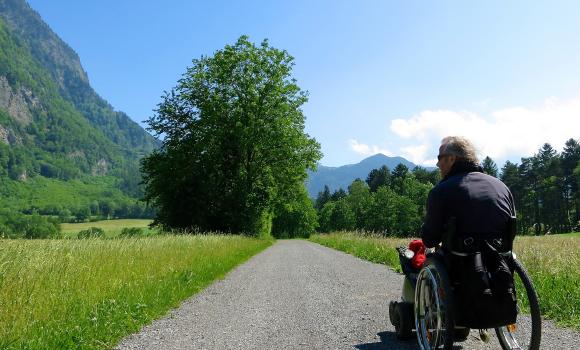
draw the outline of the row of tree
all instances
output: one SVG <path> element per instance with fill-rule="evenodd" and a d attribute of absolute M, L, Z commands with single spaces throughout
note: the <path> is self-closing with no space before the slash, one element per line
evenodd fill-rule
<path fill-rule="evenodd" d="M 520 164 L 508 162 L 502 167 L 500 178 L 511 190 L 515 201 L 519 222 L 519 232 L 525 234 L 542 234 L 568 232 L 573 230 L 580 231 L 580 145 L 577 139 L 569 139 L 565 144 L 563 151 L 559 153 L 548 143 L 544 144 L 532 157 L 522 158 Z"/>
<path fill-rule="evenodd" d="M 22 211 L 21 213 L 27 215 L 35 213 L 45 216 L 49 216 L 54 218 L 59 222 L 63 223 L 92 221 L 99 220 L 121 219 L 128 218 L 152 218 L 154 214 L 153 208 L 148 207 L 142 202 L 136 200 L 130 201 L 123 200 L 117 201 L 104 199 L 102 200 L 95 200 L 86 205 L 66 207 L 58 205 L 50 204 L 38 208 L 33 206 L 33 207 Z"/>
<path fill-rule="evenodd" d="M 348 192 L 340 189 L 331 194 L 327 186 L 319 193 L 314 205 L 318 213 L 319 231 L 324 232 L 339 230 L 359 230 L 379 232 L 390 235 L 407 236 L 418 234 L 425 214 L 426 198 L 431 188 L 441 179 L 438 170 L 431 171 L 418 167 L 410 171 L 400 163 L 392 172 L 386 166 L 371 171 L 365 181 L 357 179 L 348 187 Z M 580 142 L 570 138 L 566 143 L 563 151 L 559 153 L 549 144 L 544 144 L 533 157 L 522 158 L 520 164 L 507 161 L 500 171 L 497 165 L 489 156 L 482 161 L 482 167 L 485 173 L 500 178 L 510 189 L 513 194 L 518 218 L 519 234 L 544 234 L 580 231 Z"/>
<path fill-rule="evenodd" d="M 39 215 L 38 213 L 34 213 L 31 215 L 25 215 L 21 213 L 4 209 L 0 209 L 0 238 L 26 238 L 30 239 L 41 238 L 57 238 L 60 234 L 60 225 L 58 219 Z"/>
<path fill-rule="evenodd" d="M 347 192 L 340 189 L 331 194 L 327 186 L 319 194 L 314 205 L 318 212 L 319 224 L 319 231 L 324 232 L 339 230 L 359 230 L 377 232 L 387 235 L 405 236 L 416 234 L 420 229 L 425 212 L 425 205 L 428 193 L 435 183 L 439 182 L 439 171 L 429 171 L 421 167 L 417 167 L 410 171 L 404 164 L 400 164 L 392 171 L 386 166 L 371 171 L 365 182 L 358 178 L 350 185 Z"/>

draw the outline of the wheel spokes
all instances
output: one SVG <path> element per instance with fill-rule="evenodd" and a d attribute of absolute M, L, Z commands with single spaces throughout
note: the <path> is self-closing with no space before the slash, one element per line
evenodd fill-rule
<path fill-rule="evenodd" d="M 442 302 L 441 297 L 445 294 L 441 291 L 436 277 L 431 271 L 425 270 L 419 276 L 417 285 L 419 293 L 416 299 L 416 311 L 417 323 L 416 323 L 419 342 L 422 349 L 436 349 L 443 344 L 443 335 L 447 330 L 444 326 L 445 313 L 442 309 Z"/>

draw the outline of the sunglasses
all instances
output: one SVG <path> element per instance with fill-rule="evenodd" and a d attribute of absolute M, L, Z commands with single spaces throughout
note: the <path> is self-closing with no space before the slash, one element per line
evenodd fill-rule
<path fill-rule="evenodd" d="M 440 162 L 442 158 L 450 155 L 448 154 L 439 154 L 441 155 L 437 155 L 438 162 L 439 160 Z"/>

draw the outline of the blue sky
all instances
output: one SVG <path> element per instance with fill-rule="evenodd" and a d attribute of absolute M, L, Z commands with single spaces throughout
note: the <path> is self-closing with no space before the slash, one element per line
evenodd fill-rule
<path fill-rule="evenodd" d="M 272 46 L 286 50 L 295 57 L 294 74 L 301 88 L 309 91 L 310 99 L 304 109 L 307 118 L 306 131 L 321 143 L 324 157 L 320 163 L 332 166 L 354 163 L 376 152 L 402 156 L 418 164 L 433 165 L 440 139 L 453 133 L 472 138 L 483 156 L 490 155 L 501 167 L 507 158 L 517 162 L 521 156 L 529 156 L 547 141 L 560 151 L 565 139 L 580 138 L 580 1 L 487 1 L 483 2 L 451 1 L 191 1 L 185 0 L 161 1 L 111 0 L 89 1 L 67 0 L 27 0 L 53 30 L 77 52 L 95 90 L 118 110 L 122 110 L 139 123 L 151 116 L 164 90 L 170 90 L 194 58 L 211 54 L 246 33 L 254 43 L 268 37 Z"/>

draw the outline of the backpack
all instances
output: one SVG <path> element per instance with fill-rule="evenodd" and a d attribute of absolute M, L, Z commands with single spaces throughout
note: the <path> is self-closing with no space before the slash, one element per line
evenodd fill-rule
<path fill-rule="evenodd" d="M 516 323 L 517 311 L 517 300 L 513 276 L 513 257 L 509 254 L 500 254 L 489 241 L 483 240 L 479 245 L 482 250 L 460 258 L 462 262 L 458 269 L 458 279 L 455 285 L 455 305 L 456 325 L 478 329 L 494 328 Z"/>
<path fill-rule="evenodd" d="M 454 312 L 456 325 L 477 329 L 494 328 L 516 323 L 517 311 L 517 299 L 513 276 L 514 268 L 514 261 L 511 251 L 515 229 L 515 218 L 510 219 L 508 230 L 502 237 L 482 239 L 470 237 L 463 237 L 459 239 L 455 234 L 455 221 L 453 217 L 447 228 L 447 239 L 450 256 L 448 262 L 451 272 L 451 278 L 454 289 Z"/>

